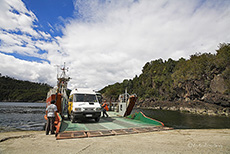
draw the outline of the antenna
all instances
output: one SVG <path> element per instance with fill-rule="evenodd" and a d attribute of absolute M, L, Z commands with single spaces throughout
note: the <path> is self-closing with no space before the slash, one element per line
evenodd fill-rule
<path fill-rule="evenodd" d="M 58 77 L 60 65 L 54 65 L 57 69 L 57 79 Z"/>
<path fill-rule="evenodd" d="M 69 81 L 71 78 L 70 77 L 66 75 L 66 71 L 68 71 L 68 68 L 66 68 L 65 63 L 65 61 L 63 67 L 61 67 L 59 68 L 63 71 L 62 72 L 59 77 L 57 74 L 57 76 L 58 84 L 57 82 L 58 87 L 58 91 L 62 91 L 67 89 L 67 85 Z"/>

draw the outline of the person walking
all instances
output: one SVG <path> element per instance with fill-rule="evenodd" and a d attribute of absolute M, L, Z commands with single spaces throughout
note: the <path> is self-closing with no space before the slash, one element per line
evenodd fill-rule
<path fill-rule="evenodd" d="M 106 111 L 108 111 L 108 104 L 107 106 L 106 102 L 105 100 L 102 106 L 102 108 L 103 116 L 101 117 L 105 117 L 105 114 L 107 118 L 108 116 L 108 115 Z"/>
<path fill-rule="evenodd" d="M 54 131 L 54 125 L 55 117 L 57 109 L 57 106 L 55 104 L 55 100 L 52 100 L 50 105 L 46 108 L 47 121 L 46 130 L 46 135 L 50 134 L 49 133 L 50 130 L 51 132 L 51 134 L 55 134 Z"/>

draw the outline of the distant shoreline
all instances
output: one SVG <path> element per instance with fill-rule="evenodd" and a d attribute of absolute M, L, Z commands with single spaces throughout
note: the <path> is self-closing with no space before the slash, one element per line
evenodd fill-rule
<path fill-rule="evenodd" d="M 182 101 L 154 101 L 146 100 L 148 101 L 139 102 L 136 104 L 136 108 L 145 109 L 159 109 L 164 110 L 175 111 L 186 112 L 199 115 L 221 116 L 224 117 L 230 117 L 230 107 L 224 107 L 219 105 L 206 103 L 205 102 L 197 101 L 192 101 L 188 102 Z"/>
<path fill-rule="evenodd" d="M 153 102 L 146 100 L 148 101 L 140 102 L 142 103 L 138 102 L 135 106 L 135 108 L 140 109 L 156 109 L 173 111 L 177 111 L 190 113 L 200 115 L 218 116 L 223 117 L 230 117 L 230 107 L 223 107 L 215 104 L 211 104 L 203 102 L 191 102 L 193 101 L 187 102 L 169 101 L 159 101 Z M 29 102 L 9 101 L 0 101 L 1 104 L 1 102 L 6 103 L 47 103 L 44 101 L 39 101 L 33 102 L 27 101 Z"/>

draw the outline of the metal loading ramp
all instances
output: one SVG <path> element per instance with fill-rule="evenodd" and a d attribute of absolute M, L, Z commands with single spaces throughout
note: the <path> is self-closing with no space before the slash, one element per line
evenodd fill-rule
<path fill-rule="evenodd" d="M 163 131 L 170 130 L 173 128 L 165 127 L 144 127 L 142 128 L 134 128 L 122 129 L 108 130 L 104 130 L 86 131 L 69 131 L 63 132 L 58 134 L 56 138 L 57 140 L 64 139 L 84 138 L 91 137 L 101 137 L 106 136 L 123 135 L 139 133 L 144 133 L 158 131 Z"/>
<path fill-rule="evenodd" d="M 56 139 L 66 139 L 77 138 L 96 137 L 108 136 L 121 135 L 130 134 L 141 133 L 159 131 L 163 131 L 173 129 L 168 127 L 164 127 L 163 123 L 153 119 L 146 117 L 143 113 L 139 113 L 131 115 L 131 116 L 126 118 L 117 116 L 112 112 L 108 112 L 110 116 L 109 118 L 101 118 L 100 122 L 97 122 L 97 123 L 93 120 L 83 121 L 85 122 L 71 123 L 70 121 L 66 120 L 62 121 L 59 134 L 57 134 Z"/>

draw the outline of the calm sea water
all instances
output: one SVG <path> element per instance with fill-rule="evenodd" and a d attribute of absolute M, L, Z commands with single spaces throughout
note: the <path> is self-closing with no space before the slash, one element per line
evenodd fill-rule
<path fill-rule="evenodd" d="M 43 127 L 45 123 L 46 122 L 44 118 L 46 105 L 45 103 L 24 103 L 4 102 L 0 102 L 0 132 L 10 131 L 19 130 L 43 130 Z"/>
<path fill-rule="evenodd" d="M 44 118 L 46 105 L 45 103 L 24 103 L 4 102 L 0 102 L 0 132 L 20 130 L 43 130 L 44 124 L 46 122 Z M 218 128 L 216 129 L 223 128 L 230 128 L 230 118 L 222 117 L 211 116 L 197 115 L 186 113 L 182 113 L 175 111 L 156 110 L 138 109 L 134 109 L 133 112 L 137 111 L 141 111 L 147 116 L 158 120 L 164 123 L 165 126 L 172 127 L 176 129 L 207 129 Z"/>
<path fill-rule="evenodd" d="M 183 113 L 176 111 L 159 110 L 147 109 L 134 109 L 133 112 L 138 111 L 136 112 L 141 111 L 147 116 L 160 121 L 164 123 L 166 125 L 164 126 L 172 127 L 175 129 L 215 129 L 230 128 L 230 118 L 225 117 L 213 116 L 203 115 L 199 115 L 188 113 Z"/>

